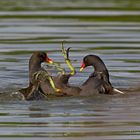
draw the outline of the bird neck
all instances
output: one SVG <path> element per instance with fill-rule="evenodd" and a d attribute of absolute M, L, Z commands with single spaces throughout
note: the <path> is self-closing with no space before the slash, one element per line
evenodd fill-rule
<path fill-rule="evenodd" d="M 92 63 L 93 68 L 94 66 L 94 71 L 98 72 L 102 72 L 107 71 L 107 69 L 105 65 L 102 61 L 96 61 Z"/>
<path fill-rule="evenodd" d="M 36 59 L 30 59 L 29 64 L 29 81 L 31 81 L 33 74 L 38 71 L 41 70 L 41 64 L 40 60 Z"/>
<path fill-rule="evenodd" d="M 93 77 L 97 75 L 104 75 L 107 79 L 108 83 L 109 81 L 109 73 L 104 63 L 102 62 L 104 61 L 100 61 L 96 62 L 96 61 L 91 65 L 94 67 L 94 71 L 91 75 L 90 77 Z"/>

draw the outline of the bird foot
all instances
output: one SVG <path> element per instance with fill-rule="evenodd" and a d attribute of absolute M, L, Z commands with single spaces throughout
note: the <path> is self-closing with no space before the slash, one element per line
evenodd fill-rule
<path fill-rule="evenodd" d="M 75 75 L 76 71 L 74 67 L 73 67 L 70 59 L 69 58 L 69 52 L 71 47 L 70 47 L 66 50 L 63 45 L 63 41 L 62 44 L 62 53 L 64 57 L 65 61 L 70 69 L 71 71 L 70 75 L 71 73 L 71 75 Z"/>
<path fill-rule="evenodd" d="M 61 93 L 63 91 L 61 89 L 57 88 L 55 90 L 57 93 Z"/>

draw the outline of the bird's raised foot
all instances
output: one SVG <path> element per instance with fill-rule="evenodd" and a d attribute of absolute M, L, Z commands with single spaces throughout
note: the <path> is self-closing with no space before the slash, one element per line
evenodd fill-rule
<path fill-rule="evenodd" d="M 73 67 L 70 59 L 69 58 L 69 54 L 71 47 L 70 47 L 67 49 L 64 48 L 63 41 L 62 44 L 62 53 L 64 57 L 65 61 L 70 69 L 71 71 L 70 75 L 71 73 L 71 75 L 75 75 L 76 71 L 74 67 Z"/>

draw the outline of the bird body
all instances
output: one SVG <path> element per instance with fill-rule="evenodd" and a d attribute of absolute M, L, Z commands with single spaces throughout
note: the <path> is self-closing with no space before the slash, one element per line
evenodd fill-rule
<path fill-rule="evenodd" d="M 67 73 L 61 73 L 55 76 L 51 76 L 46 72 L 48 71 L 42 70 L 41 65 L 42 62 L 48 61 L 50 60 L 44 52 L 35 52 L 31 57 L 29 61 L 29 87 L 20 90 L 24 95 L 27 100 L 31 100 L 38 99 L 46 98 L 48 95 L 63 96 L 87 96 L 97 94 L 110 94 L 119 93 L 123 94 L 124 93 L 114 88 L 111 83 L 109 77 L 109 73 L 106 66 L 102 60 L 101 59 L 101 58 L 95 55 L 88 55 L 84 57 L 82 66 L 81 67 L 81 71 L 85 68 L 89 66 L 93 66 L 94 67 L 94 71 L 85 82 L 81 85 L 77 86 L 73 86 L 69 85 L 69 81 L 70 77 L 74 75 L 76 71 L 75 70 L 70 61 L 69 58 L 68 52 L 64 50 L 64 54 L 66 62 L 72 71 L 73 72 Z M 67 56 L 65 55 L 67 52 Z"/>
<path fill-rule="evenodd" d="M 93 66 L 94 67 L 94 71 L 89 77 L 83 84 L 81 87 L 82 91 L 81 91 L 80 95 L 91 95 L 96 93 L 105 94 L 124 93 L 114 88 L 111 83 L 109 77 L 109 73 L 106 66 L 100 57 L 96 55 L 88 55 L 83 58 L 83 62 L 81 66 L 80 71 L 81 71 L 85 68 L 89 66 Z M 88 92 L 85 91 L 89 90 L 88 91 Z"/>

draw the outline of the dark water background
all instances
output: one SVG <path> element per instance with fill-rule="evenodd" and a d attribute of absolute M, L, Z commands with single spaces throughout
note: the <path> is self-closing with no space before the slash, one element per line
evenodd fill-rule
<path fill-rule="evenodd" d="M 1 0 L 0 3 L 0 93 L 8 92 L 7 98 L 0 98 L 0 137 L 3 139 L 35 139 L 62 140 L 66 139 L 71 140 L 100 140 L 104 139 L 109 140 L 118 140 L 127 139 L 132 140 L 140 139 L 140 105 L 139 96 L 140 91 L 128 93 L 126 91 L 126 95 L 117 95 L 111 96 L 101 95 L 90 97 L 84 97 L 56 98 L 45 101 L 19 101 L 9 97 L 10 93 L 28 85 L 28 61 L 32 53 L 37 50 L 42 50 L 47 51 L 49 56 L 57 62 L 61 63 L 64 68 L 68 69 L 63 59 L 60 48 L 62 40 L 66 40 L 65 47 L 73 47 L 70 55 L 73 63 L 78 73 L 69 80 L 71 84 L 79 85 L 83 83 L 94 69 L 92 68 L 88 68 L 82 73 L 78 72 L 83 57 L 88 54 L 95 54 L 101 57 L 104 61 L 109 70 L 112 84 L 118 88 L 124 88 L 126 89 L 140 85 L 140 0 L 65 0 Z"/>

